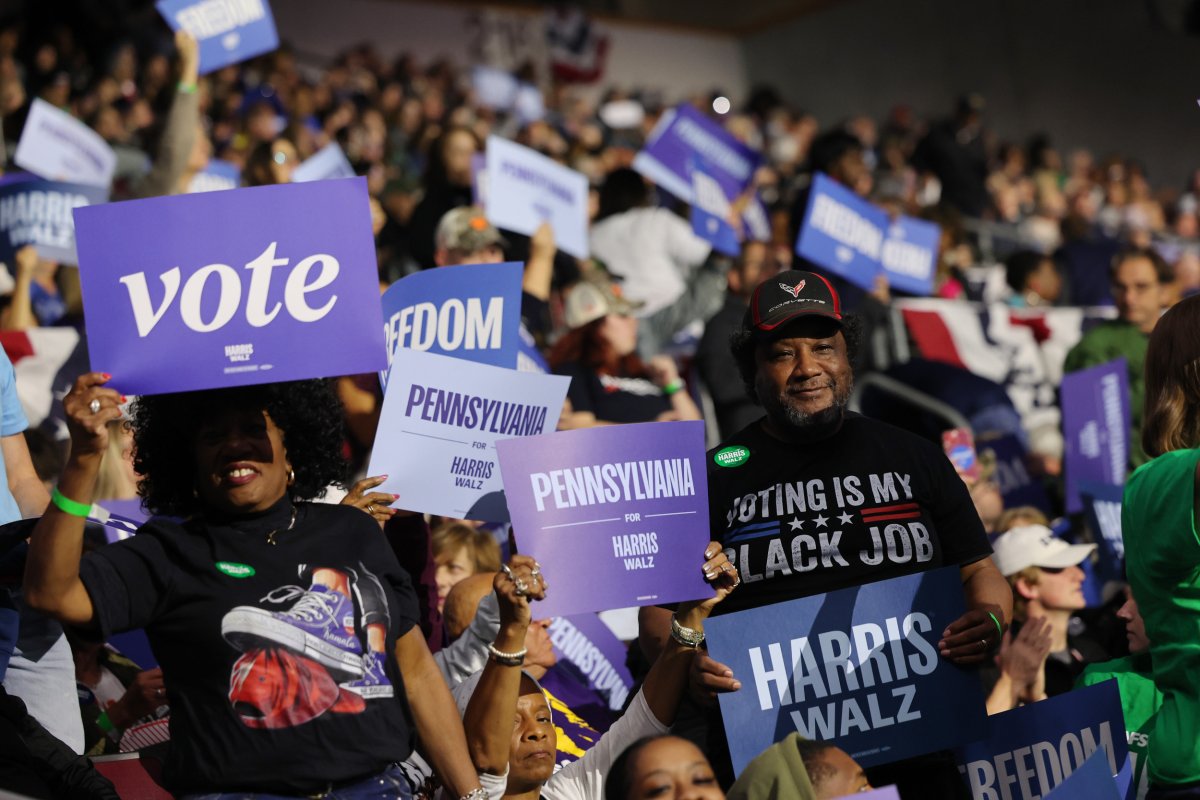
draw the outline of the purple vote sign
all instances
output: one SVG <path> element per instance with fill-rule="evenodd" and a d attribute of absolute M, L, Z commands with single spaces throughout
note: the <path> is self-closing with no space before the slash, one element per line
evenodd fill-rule
<path fill-rule="evenodd" d="M 603 427 L 498 441 L 496 445 L 510 515 L 520 552 L 537 558 L 552 589 L 536 611 L 541 616 L 562 616 L 632 606 L 688 600 L 713 596 L 700 571 L 709 534 L 703 422 L 669 422 Z"/>
<path fill-rule="evenodd" d="M 1084 507 L 1079 488 L 1081 482 L 1089 481 L 1102 484 L 1119 485 L 1124 483 L 1129 454 L 1130 410 L 1127 363 L 1123 357 L 1104 364 L 1064 375 L 1062 380 L 1061 393 L 1065 452 L 1066 504 L 1068 513 L 1079 513 Z"/>
<path fill-rule="evenodd" d="M 128 394 L 154 394 L 379 371 L 387 366 L 374 246 L 365 178 L 305 184 L 288 184 L 139 200 L 76 209 L 75 220 L 91 367 L 114 375 L 112 387 Z"/>

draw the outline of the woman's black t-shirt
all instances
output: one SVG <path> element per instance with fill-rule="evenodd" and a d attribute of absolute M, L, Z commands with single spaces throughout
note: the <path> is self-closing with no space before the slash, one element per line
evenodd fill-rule
<path fill-rule="evenodd" d="M 364 512 L 345 506 L 298 504 L 294 508 L 286 499 L 265 513 L 228 522 L 151 520 L 133 538 L 105 546 L 85 556 L 79 569 L 104 636 L 143 626 L 163 670 L 169 703 L 172 746 L 165 770 L 166 786 L 177 794 L 240 791 L 304 794 L 323 790 L 328 785 L 375 773 L 409 756 L 414 739 L 403 685 L 394 656 L 396 640 L 417 624 L 417 603 L 410 579 L 400 567 L 376 524 Z M 379 632 L 386 632 L 383 652 L 372 652 L 372 641 Z"/>
<path fill-rule="evenodd" d="M 577 363 L 561 365 L 555 373 L 569 376 L 572 381 L 567 395 L 575 412 L 592 412 L 597 420 L 616 423 L 635 423 L 655 421 L 659 415 L 673 408 L 670 400 L 657 385 L 648 379 L 616 376 L 598 373 Z"/>

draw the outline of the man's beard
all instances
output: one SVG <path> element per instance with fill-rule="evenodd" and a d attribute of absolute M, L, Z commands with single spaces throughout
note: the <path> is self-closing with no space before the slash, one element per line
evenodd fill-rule
<path fill-rule="evenodd" d="M 824 385 L 832 389 L 833 399 L 831 405 L 817 412 L 805 412 L 790 401 L 787 387 L 776 393 L 759 392 L 762 404 L 772 422 L 784 432 L 789 432 L 801 438 L 818 438 L 834 431 L 839 426 L 844 417 L 852 387 L 852 382 L 843 387 L 833 379 L 829 379 Z"/>

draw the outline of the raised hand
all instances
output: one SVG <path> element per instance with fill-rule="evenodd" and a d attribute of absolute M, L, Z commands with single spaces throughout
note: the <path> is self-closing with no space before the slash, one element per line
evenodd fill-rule
<path fill-rule="evenodd" d="M 126 398 L 114 390 L 103 387 L 111 378 L 111 374 L 94 372 L 81 375 L 63 398 L 64 409 L 71 440 L 71 456 L 75 458 L 83 456 L 102 456 L 108 445 L 107 423 L 123 416 L 119 405 L 125 402 Z"/>
<path fill-rule="evenodd" d="M 397 514 L 398 510 L 390 507 L 400 496 L 395 494 L 367 491 L 382 484 L 389 477 L 385 475 L 365 478 L 356 482 L 340 503 L 360 509 L 371 516 L 380 523 L 384 523 Z"/>

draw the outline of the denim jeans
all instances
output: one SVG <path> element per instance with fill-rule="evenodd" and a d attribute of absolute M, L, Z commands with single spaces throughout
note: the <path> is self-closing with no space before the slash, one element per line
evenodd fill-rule
<path fill-rule="evenodd" d="M 412 800 L 414 791 L 400 766 L 394 764 L 378 774 L 354 783 L 332 789 L 325 793 L 313 795 L 328 800 Z M 265 793 L 230 792 L 196 795 L 186 795 L 180 800 L 293 800 L 302 796 Z"/>

